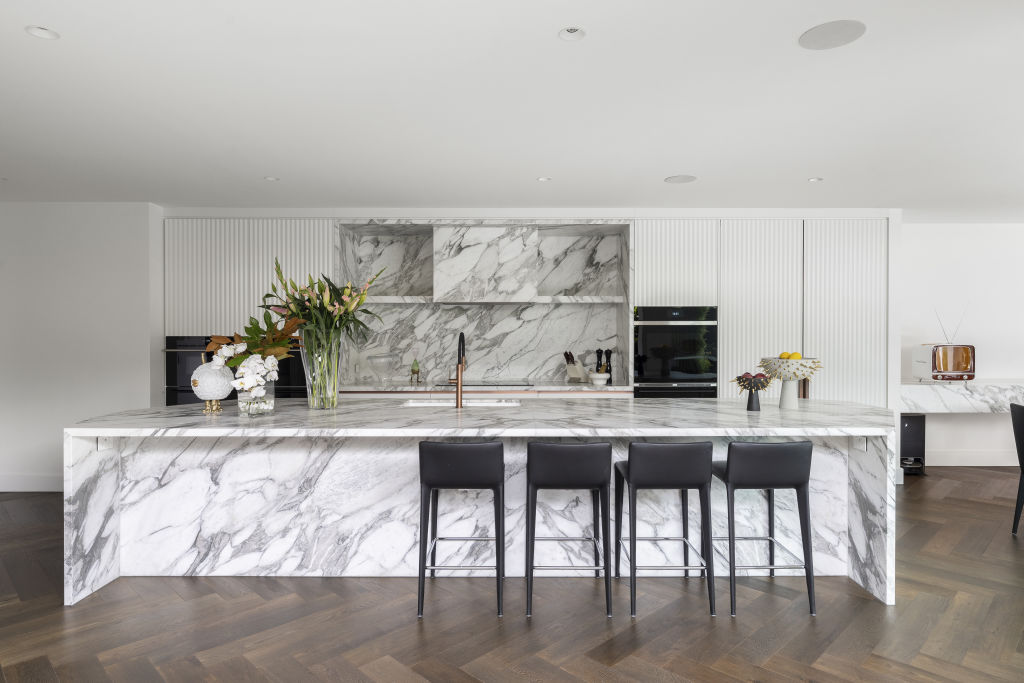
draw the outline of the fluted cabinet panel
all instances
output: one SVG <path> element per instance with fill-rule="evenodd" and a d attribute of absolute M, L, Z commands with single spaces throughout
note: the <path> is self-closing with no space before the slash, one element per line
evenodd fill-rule
<path fill-rule="evenodd" d="M 805 266 L 804 299 L 805 303 L 804 354 L 820 358 L 824 366 L 810 383 L 811 398 L 841 400 L 883 406 L 887 404 L 887 292 L 888 270 L 887 221 L 883 219 L 829 219 L 805 221 Z"/>
<path fill-rule="evenodd" d="M 722 219 L 720 231 L 721 277 L 719 304 L 719 397 L 736 397 L 738 390 L 737 385 L 728 381 L 745 371 L 756 372 L 760 358 L 788 351 L 801 351 L 803 270 L 802 221 L 798 219 Z M 777 382 L 761 395 L 762 400 L 778 397 L 780 386 Z"/>
<path fill-rule="evenodd" d="M 176 218 L 165 220 L 165 326 L 167 335 L 195 335 L 226 334 L 241 330 L 249 317 L 258 314 L 263 294 L 268 292 L 274 279 L 274 258 L 278 258 L 286 275 L 298 280 L 308 275 L 331 274 L 334 256 L 335 229 L 330 219 L 260 219 Z"/>
<path fill-rule="evenodd" d="M 634 287 L 633 304 L 640 306 L 701 306 L 718 305 L 718 219 L 642 219 L 634 222 L 632 247 L 634 254 Z"/>

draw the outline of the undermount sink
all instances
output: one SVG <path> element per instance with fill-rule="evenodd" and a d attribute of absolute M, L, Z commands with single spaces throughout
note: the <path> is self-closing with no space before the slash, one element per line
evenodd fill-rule
<path fill-rule="evenodd" d="M 520 400 L 486 399 L 463 399 L 463 407 L 516 407 L 520 406 Z M 453 399 L 410 399 L 403 402 L 403 406 L 414 407 L 454 407 L 457 402 Z"/>

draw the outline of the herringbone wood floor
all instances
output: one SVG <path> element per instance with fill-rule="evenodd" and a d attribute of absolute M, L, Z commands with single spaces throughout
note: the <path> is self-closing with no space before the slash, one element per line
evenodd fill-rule
<path fill-rule="evenodd" d="M 566 680 L 1024 680 L 1024 540 L 1008 533 L 1018 477 L 1017 468 L 932 468 L 926 478 L 913 478 L 898 492 L 897 607 L 884 607 L 845 578 L 821 578 L 818 582 L 818 617 L 808 616 L 802 578 L 746 579 L 739 589 L 739 617 L 729 618 L 726 580 L 719 583 L 720 617 L 707 616 L 703 580 L 641 579 L 638 620 L 628 618 L 628 584 L 616 585 L 616 617 L 605 619 L 601 583 L 593 579 L 537 579 L 534 619 L 523 618 L 523 580 L 508 579 L 505 619 L 493 616 L 493 580 L 442 578 L 429 584 L 425 620 L 415 619 L 415 579 L 126 578 L 116 581 L 73 608 L 61 607 L 61 502 L 58 494 L 0 494 L 0 678 L 9 681 L 232 681 L 377 680 L 381 681 Z"/>

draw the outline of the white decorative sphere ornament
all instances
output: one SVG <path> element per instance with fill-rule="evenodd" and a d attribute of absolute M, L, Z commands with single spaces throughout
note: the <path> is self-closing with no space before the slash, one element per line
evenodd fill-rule
<path fill-rule="evenodd" d="M 193 373 L 191 377 L 191 385 L 196 396 L 205 402 L 204 413 L 210 414 L 221 411 L 220 401 L 228 397 L 233 389 L 231 382 L 234 378 L 231 370 L 222 363 L 205 363 L 205 354 L 202 363 Z"/>

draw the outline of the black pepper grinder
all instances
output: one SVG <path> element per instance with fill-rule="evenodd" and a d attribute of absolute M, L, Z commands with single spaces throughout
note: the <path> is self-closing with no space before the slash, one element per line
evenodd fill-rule
<path fill-rule="evenodd" d="M 607 372 L 610 376 L 612 372 L 612 368 L 611 361 L 612 353 L 611 349 L 605 349 L 605 368 L 604 372 Z"/>
<path fill-rule="evenodd" d="M 595 368 L 595 372 L 598 373 L 602 372 L 602 356 L 603 352 L 600 348 L 596 351 L 597 359 Z"/>

